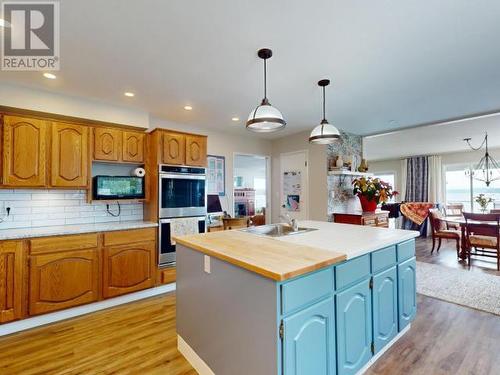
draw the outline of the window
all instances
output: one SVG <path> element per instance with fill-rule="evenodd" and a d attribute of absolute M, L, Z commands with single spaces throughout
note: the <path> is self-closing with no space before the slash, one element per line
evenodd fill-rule
<path fill-rule="evenodd" d="M 480 212 L 480 206 L 474 201 L 476 196 L 483 194 L 494 199 L 493 203 L 488 208 L 499 208 L 500 204 L 500 181 L 493 181 L 488 188 L 485 183 L 474 179 L 471 175 L 465 172 L 470 170 L 468 166 L 446 166 L 445 179 L 446 187 L 445 191 L 447 204 L 458 203 L 463 203 L 465 211 Z"/>

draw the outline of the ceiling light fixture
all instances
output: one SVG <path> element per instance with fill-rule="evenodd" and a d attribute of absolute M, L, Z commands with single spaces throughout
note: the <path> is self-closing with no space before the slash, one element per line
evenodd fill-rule
<path fill-rule="evenodd" d="M 488 135 L 486 131 L 483 141 L 479 147 L 475 148 L 470 144 L 471 138 L 465 138 L 464 140 L 472 150 L 476 151 L 481 149 L 485 145 L 485 152 L 484 156 L 480 159 L 479 163 L 471 170 L 466 170 L 466 175 L 472 175 L 473 178 L 479 181 L 485 182 L 487 188 L 490 184 L 492 182 L 500 179 L 498 171 L 500 167 L 496 160 L 489 154 L 488 143 Z"/>
<path fill-rule="evenodd" d="M 128 97 L 133 97 L 136 95 L 132 92 L 125 92 L 124 95 Z"/>
<path fill-rule="evenodd" d="M 194 108 L 192 107 L 193 106 L 188 105 L 184 106 L 184 109 L 188 111 L 190 111 Z"/>
<path fill-rule="evenodd" d="M 313 129 L 311 133 L 309 138 L 309 142 L 313 144 L 330 144 L 336 142 L 340 138 L 340 134 L 337 128 L 331 124 L 330 125 L 326 119 L 325 110 L 325 87 L 330 84 L 330 80 L 324 79 L 318 82 L 318 86 L 322 87 L 323 93 L 323 118 L 320 124 Z"/>
<path fill-rule="evenodd" d="M 232 117 L 232 119 L 231 120 L 235 122 L 238 122 L 240 120 L 239 117 Z"/>
<path fill-rule="evenodd" d="M 43 76 L 48 79 L 55 79 L 57 78 L 55 74 L 49 73 L 43 73 Z"/>
<path fill-rule="evenodd" d="M 285 127 L 286 123 L 281 112 L 270 104 L 267 97 L 267 67 L 266 60 L 272 57 L 272 51 L 269 49 L 260 49 L 258 52 L 258 57 L 264 60 L 264 97 L 260 105 L 257 106 L 250 114 L 246 123 L 246 128 L 255 132 L 273 132 L 281 129 Z"/>

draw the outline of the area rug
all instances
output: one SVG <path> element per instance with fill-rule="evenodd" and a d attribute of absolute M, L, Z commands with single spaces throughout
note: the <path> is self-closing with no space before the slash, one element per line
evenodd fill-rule
<path fill-rule="evenodd" d="M 479 272 L 449 268 L 444 266 L 421 262 L 417 262 L 417 292 L 421 294 L 461 305 L 495 314 L 500 316 L 500 276 L 491 275 Z"/>

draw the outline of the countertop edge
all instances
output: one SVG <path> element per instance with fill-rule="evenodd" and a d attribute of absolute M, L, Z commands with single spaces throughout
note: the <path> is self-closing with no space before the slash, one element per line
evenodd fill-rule
<path fill-rule="evenodd" d="M 64 229 L 65 225 L 57 226 L 53 228 L 53 231 L 50 231 L 49 227 L 20 228 L 6 229 L 2 229 L 0 232 L 0 241 L 18 240 L 35 238 L 59 236 L 73 235 L 91 233 L 97 233 L 118 231 L 135 229 L 152 228 L 158 227 L 158 223 L 152 222 L 142 222 L 132 221 L 129 223 L 126 222 L 109 224 L 110 223 L 102 223 L 105 228 L 93 227 L 89 227 L 87 228 L 84 226 L 97 225 L 99 224 L 82 224 L 82 227 L 75 227 L 79 224 L 74 224 L 68 225 Z M 15 232 L 12 234 L 8 233 L 4 235 L 1 231 L 8 231 Z M 14 233 L 17 231 L 21 232 L 25 230 L 25 233 Z M 41 233 L 35 233 L 38 229 Z M 109 225 L 108 229 L 105 225 Z"/>

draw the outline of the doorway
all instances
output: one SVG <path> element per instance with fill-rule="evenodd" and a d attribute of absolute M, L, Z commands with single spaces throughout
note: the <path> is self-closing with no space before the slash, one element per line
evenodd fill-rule
<path fill-rule="evenodd" d="M 233 187 L 234 217 L 251 217 L 257 215 L 261 218 L 260 224 L 263 220 L 266 224 L 270 222 L 269 186 L 270 178 L 270 158 L 266 156 L 246 154 L 234 154 L 233 175 L 234 180 Z"/>
<path fill-rule="evenodd" d="M 308 150 L 286 153 L 281 153 L 280 158 L 280 215 L 287 215 L 298 220 L 307 220 L 309 217 L 308 208 L 309 204 L 308 187 Z"/>

